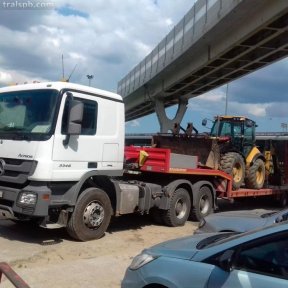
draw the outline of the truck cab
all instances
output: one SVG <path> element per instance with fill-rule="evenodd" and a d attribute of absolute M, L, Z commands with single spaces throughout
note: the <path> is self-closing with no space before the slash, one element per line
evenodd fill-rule
<path fill-rule="evenodd" d="M 79 194 L 74 192 L 81 189 L 79 183 L 83 183 L 95 175 L 121 176 L 123 172 L 124 146 L 124 106 L 121 96 L 110 92 L 71 83 L 57 82 L 9 86 L 11 87 L 0 88 L 0 214 L 2 218 L 18 219 L 23 220 L 32 218 L 47 223 L 59 214 L 63 207 L 73 207 Z"/>

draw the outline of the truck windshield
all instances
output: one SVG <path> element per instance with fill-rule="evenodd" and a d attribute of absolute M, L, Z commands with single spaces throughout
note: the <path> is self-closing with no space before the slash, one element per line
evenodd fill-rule
<path fill-rule="evenodd" d="M 52 124 L 55 112 L 55 108 L 58 94 L 58 91 L 49 89 L 41 89 L 37 90 L 29 90 L 0 93 L 0 137 L 10 138 L 12 136 L 26 135 L 26 137 L 33 137 L 33 135 L 48 135 L 52 128 Z"/>

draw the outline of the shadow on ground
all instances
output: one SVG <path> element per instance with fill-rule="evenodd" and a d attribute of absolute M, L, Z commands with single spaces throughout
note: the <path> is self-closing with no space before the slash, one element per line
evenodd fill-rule
<path fill-rule="evenodd" d="M 7 220 L 0 220 L 0 237 L 8 239 L 12 241 L 19 241 L 29 243 L 33 243 L 41 245 L 52 245 L 60 243 L 64 240 L 69 241 L 74 241 L 66 232 L 65 228 L 57 229 L 45 229 L 37 226 L 31 223 L 17 223 Z M 111 234 L 120 232 L 126 230 L 138 230 L 151 225 L 156 225 L 151 216 L 149 215 L 130 214 L 119 217 L 113 217 L 109 226 L 107 232 Z M 232 205 L 229 201 L 223 200 L 218 201 L 219 208 L 216 212 L 259 209 L 279 210 L 275 204 L 268 199 L 244 199 L 240 201 L 236 201 Z"/>
<path fill-rule="evenodd" d="M 0 220 L 0 237 L 8 239 L 12 241 L 19 241 L 29 243 L 33 243 L 41 245 L 52 245 L 60 243 L 64 240 L 71 241 L 75 241 L 66 232 L 65 228 L 55 229 L 48 229 L 42 228 L 33 223 L 25 222 L 16 223 L 12 221 L 8 220 Z M 109 225 L 107 232 L 111 234 L 131 229 L 135 230 L 142 229 L 142 227 L 152 225 L 154 224 L 151 219 L 150 215 L 143 215 L 145 216 L 133 214 L 129 215 L 125 215 L 120 217 L 115 217 L 111 219 L 110 227 Z"/>

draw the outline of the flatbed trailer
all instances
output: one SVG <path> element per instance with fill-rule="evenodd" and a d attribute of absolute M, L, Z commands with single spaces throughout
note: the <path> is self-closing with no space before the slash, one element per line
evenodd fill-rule
<path fill-rule="evenodd" d="M 253 189 L 241 188 L 236 191 L 232 190 L 232 177 L 222 171 L 199 166 L 198 157 L 194 156 L 171 153 L 171 149 L 129 146 L 125 148 L 125 157 L 128 164 L 125 172 L 127 179 L 133 175 L 135 180 L 146 181 L 149 179 L 158 184 L 164 187 L 174 181 L 186 183 L 185 187 L 189 192 L 191 199 L 191 207 L 190 216 L 195 220 L 199 220 L 218 208 L 217 199 L 220 198 L 228 200 L 232 202 L 237 199 L 247 197 L 252 197 L 271 196 L 280 201 L 282 206 L 286 205 L 288 192 L 288 184 L 278 185 L 270 185 L 266 184 L 264 189 Z"/>

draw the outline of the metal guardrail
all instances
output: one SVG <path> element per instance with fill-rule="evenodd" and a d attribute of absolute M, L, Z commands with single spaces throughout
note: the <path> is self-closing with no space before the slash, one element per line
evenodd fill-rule
<path fill-rule="evenodd" d="M 4 274 L 6 278 L 17 288 L 30 288 L 30 287 L 8 264 L 4 262 L 0 262 L 0 285 L 2 281 L 2 277 Z"/>

